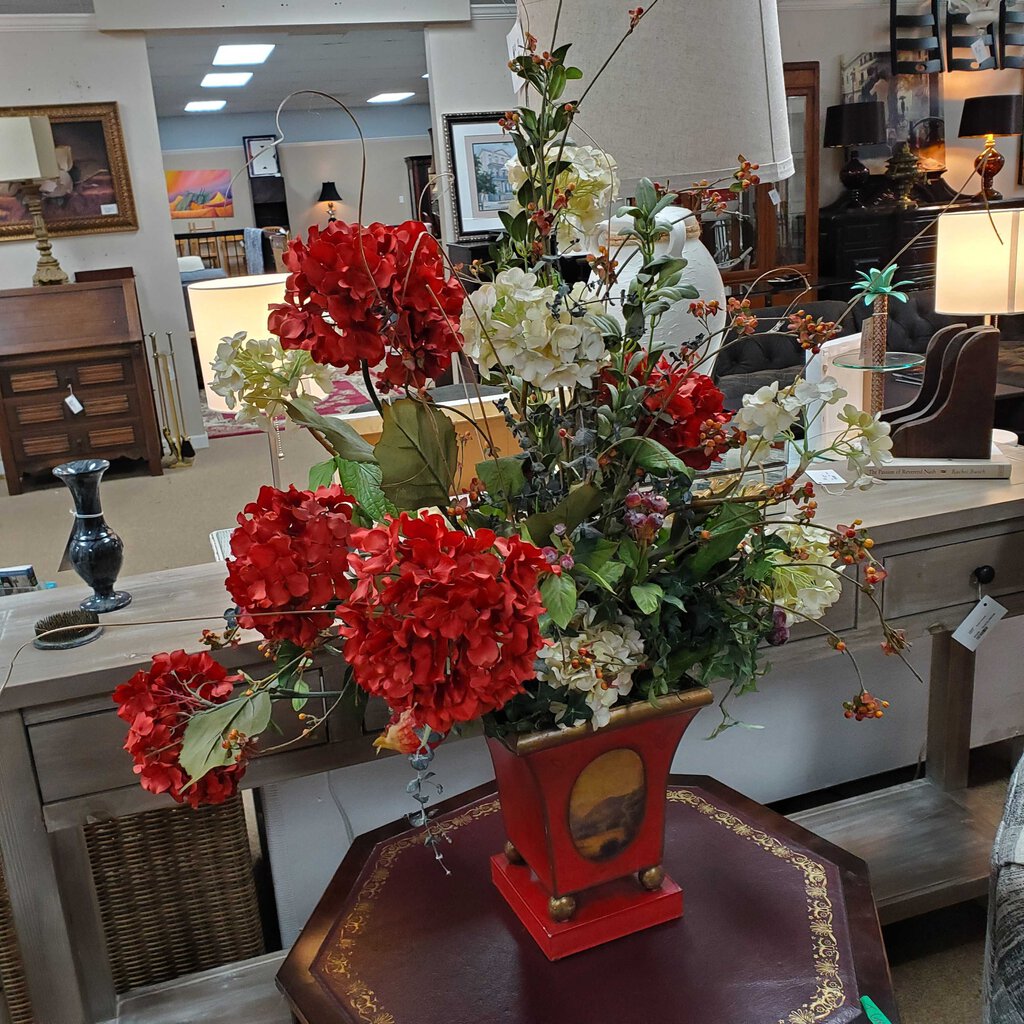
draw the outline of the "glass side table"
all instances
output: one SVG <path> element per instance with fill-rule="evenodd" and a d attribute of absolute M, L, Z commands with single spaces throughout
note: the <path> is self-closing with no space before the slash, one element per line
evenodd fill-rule
<path fill-rule="evenodd" d="M 881 360 L 865 357 L 860 353 L 837 356 L 833 361 L 834 365 L 847 369 L 859 370 L 871 374 L 871 404 L 870 412 L 874 414 L 881 412 L 884 406 L 884 374 L 913 368 L 922 365 L 926 359 L 923 354 L 887 351 Z"/>

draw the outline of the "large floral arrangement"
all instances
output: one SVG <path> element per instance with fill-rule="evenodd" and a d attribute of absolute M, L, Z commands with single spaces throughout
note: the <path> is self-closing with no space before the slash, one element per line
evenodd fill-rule
<path fill-rule="evenodd" d="M 700 210 L 716 200 L 707 182 L 682 195 L 647 181 L 620 207 L 615 159 L 573 138 L 579 102 L 564 95 L 582 77 L 564 44 L 545 53 L 530 36 L 510 65 L 536 100 L 503 118 L 517 149 L 508 171 L 516 193 L 489 263 L 456 275 L 422 224 L 332 224 L 290 244 L 286 299 L 268 313 L 277 372 L 261 369 L 258 346 L 229 338 L 221 355 L 219 389 L 244 407 L 281 408 L 315 436 L 329 456 L 311 471 L 309 490 L 263 488 L 238 517 L 226 585 L 238 609 L 225 634 L 204 633 L 211 647 L 238 641 L 239 628 L 258 629 L 273 667 L 263 678 L 229 677 L 208 655 L 162 655 L 115 693 L 144 784 L 192 803 L 229 796 L 269 721 L 271 701 L 290 701 L 306 732 L 322 720 L 308 711 L 303 673 L 318 655 L 345 657 L 354 693 L 384 698 L 394 718 L 377 745 L 424 752 L 461 723 L 481 717 L 492 736 L 585 725 L 601 729 L 619 707 L 704 683 L 722 687 L 720 730 L 736 724 L 729 698 L 754 688 L 765 669 L 762 646 L 784 644 L 794 623 L 821 618 L 846 586 L 874 587 L 884 577 L 862 525 L 821 524 L 805 468 L 820 455 L 804 438 L 807 421 L 846 397 L 832 380 L 760 388 L 732 415 L 707 371 L 706 346 L 682 347 L 661 325 L 665 312 L 682 302 L 704 327 L 720 310 L 683 281 L 686 260 L 657 254 L 666 208 L 683 201 Z M 499 403 L 517 448 L 499 452 L 483 418 L 473 424 L 486 454 L 464 494 L 455 494 L 460 452 L 452 420 L 425 391 L 461 352 L 475 361 L 484 380 L 505 392 Z M 312 364 L 362 374 L 383 420 L 381 440 L 372 447 L 341 418 L 319 416 L 293 384 Z M 870 483 L 867 470 L 889 458 L 888 425 L 847 403 L 840 416 L 845 428 L 824 452 L 847 461 L 857 487 Z M 803 347 L 815 352 L 837 329 L 795 309 L 788 328 Z M 729 301 L 726 344 L 757 326 L 749 301 Z M 590 244 L 600 225 L 615 215 L 632 223 L 617 248 Z M 841 705 L 852 718 L 875 717 L 884 705 L 863 689 Z M 756 165 L 742 159 L 728 187 L 737 193 L 757 184 Z M 884 648 L 899 655 L 906 641 L 882 622 Z M 789 446 L 789 466 L 771 478 L 764 466 L 780 457 L 780 446 Z M 842 639 L 823 630 L 834 649 L 849 656 Z M 628 262 L 638 263 L 626 286 L 617 283 Z M 627 36 L 644 15 L 631 11 Z"/>

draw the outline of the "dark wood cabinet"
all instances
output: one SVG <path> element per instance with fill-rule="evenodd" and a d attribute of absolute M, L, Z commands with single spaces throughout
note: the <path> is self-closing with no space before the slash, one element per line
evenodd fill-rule
<path fill-rule="evenodd" d="M 162 473 L 159 433 L 133 280 L 128 279 L 0 291 L 0 450 L 10 494 L 22 493 L 22 475 L 46 471 L 66 461 L 88 457 L 145 459 L 153 476 Z M 73 393 L 83 408 L 75 414 L 65 400 Z"/>
<path fill-rule="evenodd" d="M 821 233 L 819 251 L 821 277 L 830 283 L 821 289 L 821 297 L 849 301 L 850 287 L 860 272 L 882 267 L 895 258 L 899 268 L 897 279 L 910 282 L 910 289 L 929 289 L 934 287 L 936 258 L 936 218 L 943 212 L 945 204 L 928 204 L 905 210 L 892 201 L 860 208 L 850 207 L 841 200 L 820 212 Z M 1016 198 L 990 203 L 994 209 L 1024 208 L 1024 200 Z M 972 200 L 953 205 L 954 210 L 980 209 L 982 205 Z"/>

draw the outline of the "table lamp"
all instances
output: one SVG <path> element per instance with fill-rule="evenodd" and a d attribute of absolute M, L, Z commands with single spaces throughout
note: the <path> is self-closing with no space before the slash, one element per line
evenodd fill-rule
<path fill-rule="evenodd" d="M 59 172 L 50 123 L 45 116 L 28 117 L 0 117 L 0 182 L 16 183 L 33 222 L 33 230 L 39 255 L 33 285 L 67 284 L 68 277 L 54 256 L 42 212 L 41 181 L 58 178 Z"/>
<path fill-rule="evenodd" d="M 225 399 L 211 389 L 213 374 L 211 364 L 222 340 L 244 330 L 249 338 L 263 339 L 271 336 L 268 326 L 269 305 L 284 302 L 286 274 L 269 274 L 214 279 L 190 284 L 187 289 L 209 408 L 213 411 L 230 412 Z"/>
<path fill-rule="evenodd" d="M 318 198 L 316 203 L 327 203 L 328 224 L 336 220 L 334 204 L 343 200 L 336 187 L 335 182 L 331 181 L 324 181 Z"/>
<path fill-rule="evenodd" d="M 979 198 L 983 197 L 990 201 L 1002 199 L 1002 195 L 993 186 L 993 179 L 1004 166 L 1005 158 L 995 149 L 995 136 L 1006 137 L 1021 134 L 1024 129 L 1024 108 L 1020 94 L 1007 94 L 972 97 L 965 99 L 959 133 L 959 138 L 985 138 L 984 148 L 975 160 L 975 168 L 983 177 L 983 186 Z"/>
<path fill-rule="evenodd" d="M 856 146 L 873 145 L 886 142 L 885 105 L 877 101 L 863 101 L 832 106 L 827 109 L 823 143 L 826 148 L 849 148 L 849 159 L 840 172 L 840 179 L 848 191 L 849 206 L 862 207 L 861 191 L 870 178 L 870 171 L 860 160 Z"/>
<path fill-rule="evenodd" d="M 984 315 L 988 324 L 994 315 L 1024 313 L 1024 219 L 1020 210 L 974 210 L 942 214 L 938 219 L 938 228 L 935 307 L 937 312 L 960 315 Z"/>

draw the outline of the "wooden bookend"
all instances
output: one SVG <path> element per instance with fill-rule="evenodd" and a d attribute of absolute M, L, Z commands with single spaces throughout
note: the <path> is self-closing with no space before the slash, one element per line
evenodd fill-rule
<path fill-rule="evenodd" d="M 985 459 L 990 458 L 994 420 L 999 333 L 995 327 L 980 327 L 956 332 L 944 330 L 933 338 L 926 353 L 925 374 L 921 395 L 908 405 L 889 411 L 885 418 L 892 424 L 893 456 L 900 458 L 936 458 Z"/>

